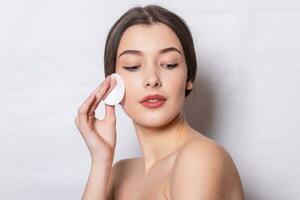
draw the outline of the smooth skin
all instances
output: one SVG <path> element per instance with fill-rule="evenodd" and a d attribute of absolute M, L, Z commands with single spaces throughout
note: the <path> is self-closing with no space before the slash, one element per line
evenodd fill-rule
<path fill-rule="evenodd" d="M 192 83 L 187 80 L 187 68 L 181 44 L 175 33 L 165 25 L 159 23 L 151 26 L 137 25 L 129 27 L 124 33 L 121 39 L 117 54 L 116 72 L 123 78 L 126 90 L 121 106 L 125 112 L 132 120 L 143 155 L 143 157 L 137 158 L 124 159 L 115 163 L 111 170 L 106 170 L 113 159 L 116 137 L 115 124 L 116 120 L 114 106 L 106 106 L 106 116 L 104 120 L 95 119 L 94 113 L 99 103 L 113 86 L 112 80 L 107 80 L 96 89 L 93 94 L 98 95 L 95 101 L 91 96 L 85 101 L 78 111 L 78 116 L 75 121 L 90 151 L 94 163 L 84 195 L 84 199 L 93 199 L 92 197 L 88 198 L 89 194 L 93 194 L 94 199 L 125 200 L 153 199 L 192 200 L 244 200 L 243 189 L 238 171 L 229 153 L 215 141 L 190 127 L 182 115 L 182 111 L 185 100 L 184 91 L 193 87 Z M 146 94 L 160 93 L 167 99 L 162 107 L 155 109 L 146 108 L 139 102 Z M 178 63 L 175 68 L 169 68 L 169 64 Z M 173 50 L 160 51 L 174 46 Z M 123 53 L 127 50 L 136 50 L 129 53 Z M 97 188 L 102 191 L 97 194 Z M 131 69 L 127 67 L 138 66 Z M 102 196 L 105 190 L 105 197 Z"/>
<path fill-rule="evenodd" d="M 116 80 L 107 77 L 90 95 L 82 104 L 78 109 L 78 113 L 74 120 L 77 127 L 87 146 L 91 156 L 92 161 L 90 173 L 82 198 L 82 200 L 96 200 L 113 199 L 113 197 L 107 197 L 107 185 L 110 179 L 112 166 L 116 143 L 116 120 L 114 106 L 105 105 L 105 115 L 104 119 L 100 120 L 95 117 L 95 112 L 100 102 L 106 97 L 116 84 Z"/>
<path fill-rule="evenodd" d="M 100 120 L 95 117 L 95 112 L 97 108 L 100 103 L 109 93 L 113 89 L 116 84 L 116 80 L 111 80 L 109 76 L 96 88 L 78 109 L 78 114 L 75 118 L 75 123 L 83 138 L 86 144 L 91 155 L 92 159 L 97 159 L 97 161 L 101 161 L 106 162 L 112 161 L 115 149 L 116 143 L 116 126 L 115 107 L 105 104 L 105 116 L 103 120 Z"/>

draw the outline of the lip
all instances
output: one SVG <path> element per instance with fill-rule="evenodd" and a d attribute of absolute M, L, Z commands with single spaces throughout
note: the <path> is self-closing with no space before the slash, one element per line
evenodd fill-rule
<path fill-rule="evenodd" d="M 148 108 L 158 108 L 160 107 L 165 103 L 166 99 L 165 97 L 159 94 L 151 94 L 153 95 L 148 95 L 143 98 L 140 102 L 144 106 Z M 159 99 L 159 101 L 157 102 L 148 102 L 149 99 Z"/>
<path fill-rule="evenodd" d="M 142 103 L 142 105 L 148 108 L 158 108 L 162 106 L 165 102 L 164 100 L 160 100 L 157 102 L 150 102 L 146 101 Z"/>
<path fill-rule="evenodd" d="M 165 97 L 159 94 L 151 94 L 153 95 L 148 95 L 143 98 L 140 102 L 141 103 L 143 103 L 149 100 L 150 99 L 159 99 L 160 101 L 164 101 L 167 99 Z M 148 101 L 147 103 L 149 103 Z"/>

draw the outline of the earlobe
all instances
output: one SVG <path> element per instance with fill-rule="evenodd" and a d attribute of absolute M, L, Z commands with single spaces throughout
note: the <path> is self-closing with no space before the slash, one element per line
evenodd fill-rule
<path fill-rule="evenodd" d="M 186 89 L 188 90 L 192 90 L 193 86 L 192 82 L 191 81 L 187 81 L 186 84 Z"/>

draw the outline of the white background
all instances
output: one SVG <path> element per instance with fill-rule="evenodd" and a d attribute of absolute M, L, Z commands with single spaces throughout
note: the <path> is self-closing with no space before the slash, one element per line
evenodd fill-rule
<path fill-rule="evenodd" d="M 17 200 L 72 200 L 81 198 L 89 174 L 90 164 L 90 156 L 83 140 L 74 123 L 74 118 L 78 108 L 85 99 L 104 79 L 103 56 L 106 36 L 113 23 L 128 9 L 134 6 L 156 3 L 173 11 L 185 19 L 193 34 L 199 66 L 194 89 L 186 101 L 185 114 L 188 121 L 195 129 L 215 139 L 229 151 L 239 170 L 248 200 L 293 200 L 300 199 L 300 156 L 299 152 L 300 138 L 299 118 L 300 60 L 300 2 L 295 0 L 227 0 L 193 1 L 189 0 L 165 1 L 110 1 L 110 3 L 98 1 L 74 1 L 2 0 L 0 4 L 0 184 L 0 199 Z M 141 151 L 131 121 L 118 104 L 116 108 L 118 137 L 114 163 L 119 159 L 141 156 Z M 104 107 L 101 103 L 96 115 L 102 118 Z"/>

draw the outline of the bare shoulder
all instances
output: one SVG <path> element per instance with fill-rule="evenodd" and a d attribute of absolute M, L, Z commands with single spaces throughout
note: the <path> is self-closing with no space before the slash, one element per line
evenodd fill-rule
<path fill-rule="evenodd" d="M 241 195 L 242 191 L 240 179 L 236 168 L 234 162 L 226 149 L 214 140 L 202 135 L 194 138 L 185 145 L 178 154 L 174 166 L 173 176 L 171 184 L 171 193 L 175 200 L 178 199 L 184 199 L 188 194 L 189 199 L 243 199 Z M 236 190 L 237 186 L 238 184 L 238 192 L 241 198 L 233 198 L 238 195 L 231 193 Z M 187 187 L 181 187 L 185 185 Z"/>
<path fill-rule="evenodd" d="M 132 167 L 133 166 L 138 162 L 140 158 L 125 158 L 127 159 L 122 159 L 117 161 L 113 166 L 113 168 L 117 168 L 115 169 L 119 171 L 121 170 L 125 170 Z"/>
<path fill-rule="evenodd" d="M 116 162 L 113 166 L 113 173 L 116 174 L 117 174 L 118 179 L 121 179 L 125 173 L 126 174 L 127 174 L 134 170 L 134 169 L 140 162 L 140 158 L 125 158 L 127 159 L 122 159 Z M 114 180 L 117 181 L 119 180 Z"/>
<path fill-rule="evenodd" d="M 132 163 L 132 162 L 136 160 L 136 158 L 125 158 L 127 159 L 122 159 L 117 161 L 113 166 L 115 166 L 117 168 L 121 168 L 127 166 Z"/>
<path fill-rule="evenodd" d="M 218 173 L 228 173 L 234 165 L 233 161 L 230 155 L 225 148 L 218 143 L 214 140 L 203 136 L 200 137 L 196 137 L 189 142 L 182 148 L 177 157 L 175 163 L 175 172 L 181 173 L 187 171 L 185 170 L 190 170 L 196 166 L 198 171 L 203 170 L 206 174 L 209 173 L 215 174 Z"/>
<path fill-rule="evenodd" d="M 106 195 L 106 199 L 112 200 L 114 199 L 115 189 L 115 188 L 120 181 L 122 181 L 123 178 L 132 168 L 135 161 L 136 163 L 137 159 L 133 158 L 129 158 L 127 159 L 122 159 L 114 163 L 112 167 L 111 172 L 109 176 L 107 187 Z"/>
<path fill-rule="evenodd" d="M 115 165 L 118 165 L 118 167 L 130 167 L 135 165 L 136 164 L 140 163 L 142 158 L 140 157 L 133 157 L 135 158 L 130 158 L 122 159 L 116 162 Z"/>
<path fill-rule="evenodd" d="M 191 160 L 197 162 L 203 162 L 202 165 L 205 164 L 215 164 L 213 165 L 226 163 L 229 164 L 233 164 L 233 162 L 230 155 L 226 149 L 214 140 L 204 136 L 200 136 L 198 137 L 194 137 L 191 141 L 186 144 L 178 154 L 176 164 L 187 161 Z M 206 162 L 209 161 L 211 162 Z"/>

